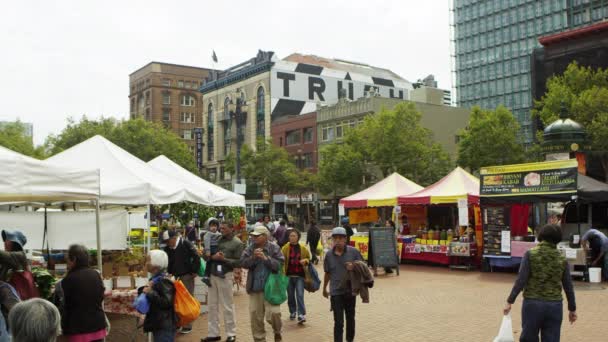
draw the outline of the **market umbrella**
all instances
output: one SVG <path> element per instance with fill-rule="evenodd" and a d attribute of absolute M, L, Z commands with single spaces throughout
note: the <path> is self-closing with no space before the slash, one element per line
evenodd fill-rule
<path fill-rule="evenodd" d="M 411 194 L 423 189 L 423 187 L 404 177 L 397 173 L 394 173 L 368 188 L 350 196 L 344 198 L 340 200 L 340 204 L 347 208 L 381 207 L 384 206 L 396 206 L 398 197 Z"/>
<path fill-rule="evenodd" d="M 479 189 L 480 191 L 479 179 L 464 170 L 460 167 L 458 167 L 437 182 L 418 192 L 405 196 L 398 197 L 398 203 L 404 205 L 419 205 L 436 204 L 457 203 L 459 199 L 467 199 L 469 203 L 479 203 Z"/>

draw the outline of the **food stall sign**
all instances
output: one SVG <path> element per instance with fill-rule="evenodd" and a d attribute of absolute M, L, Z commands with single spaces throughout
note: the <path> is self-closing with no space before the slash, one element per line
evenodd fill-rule
<path fill-rule="evenodd" d="M 576 193 L 577 189 L 577 170 L 578 164 L 576 159 L 535 163 L 489 167 L 482 168 L 480 172 L 481 177 L 480 182 L 480 196 L 485 197 L 518 196 L 535 195 L 546 195 L 572 193 Z"/>

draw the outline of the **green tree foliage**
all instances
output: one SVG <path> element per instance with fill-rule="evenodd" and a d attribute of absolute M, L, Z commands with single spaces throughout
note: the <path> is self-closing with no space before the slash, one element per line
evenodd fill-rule
<path fill-rule="evenodd" d="M 256 152 L 249 145 L 243 145 L 241 152 L 241 175 L 246 179 L 248 184 L 259 184 L 268 192 L 271 211 L 273 207 L 273 195 L 277 193 L 288 193 L 295 189 L 296 170 L 295 166 L 290 160 L 287 152 L 284 148 L 274 145 L 271 140 L 265 141 L 260 139 L 257 143 L 258 148 Z M 231 153 L 227 158 L 225 163 L 226 171 L 232 174 L 236 174 L 236 161 L 235 156 Z"/>
<path fill-rule="evenodd" d="M 608 180 L 608 69 L 596 69 L 580 66 L 573 61 L 562 75 L 554 76 L 547 81 L 547 91 L 540 101 L 536 101 L 534 114 L 539 116 L 544 124 L 548 125 L 558 119 L 563 103 L 570 114 L 570 118 L 582 124 L 587 132 L 590 145 L 593 153 L 599 157 Z"/>
<path fill-rule="evenodd" d="M 318 188 L 321 193 L 326 194 L 334 194 L 335 197 L 339 192 L 347 190 L 355 191 L 360 189 L 364 178 L 368 173 L 366 169 L 365 161 L 363 151 L 355 149 L 351 144 L 344 144 L 334 143 L 322 147 L 319 152 Z"/>
<path fill-rule="evenodd" d="M 384 109 L 375 115 L 367 116 L 362 124 L 347 131 L 343 142 L 329 145 L 320 151 L 319 185 L 322 193 L 334 193 L 338 191 L 357 191 L 363 184 L 363 179 L 379 171 L 382 177 L 386 177 L 392 173 L 397 172 L 417 183 L 427 185 L 435 182 L 451 170 L 452 164 L 448 155 L 439 144 L 434 141 L 431 131 L 423 127 L 420 122 L 421 116 L 413 104 L 405 102 L 397 105 L 392 111 Z"/>
<path fill-rule="evenodd" d="M 467 167 L 476 173 L 482 166 L 502 165 L 520 163 L 525 160 L 524 148 L 518 141 L 519 126 L 517 122 L 510 111 L 503 106 L 499 106 L 496 110 L 483 110 L 478 107 L 472 109 L 468 127 L 460 134 L 458 164 L 463 167 Z"/>
<path fill-rule="evenodd" d="M 0 128 L 0 145 L 24 155 L 40 159 L 45 158 L 45 152 L 43 147 L 35 147 L 31 137 L 26 136 L 26 128 L 20 121 L 11 123 L 7 123 Z"/>
<path fill-rule="evenodd" d="M 121 121 L 111 118 L 102 118 L 98 120 L 91 120 L 84 116 L 78 123 L 73 118 L 68 119 L 68 124 L 60 134 L 49 136 L 45 144 L 52 155 L 59 153 L 96 135 L 101 135 L 135 156 L 147 162 L 160 155 L 164 155 L 178 164 L 192 172 L 198 174 L 193 154 L 189 150 L 187 145 L 177 135 L 160 124 L 138 119 Z"/>

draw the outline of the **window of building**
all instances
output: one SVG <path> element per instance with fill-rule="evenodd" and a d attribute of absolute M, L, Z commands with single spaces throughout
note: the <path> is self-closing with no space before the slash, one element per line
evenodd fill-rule
<path fill-rule="evenodd" d="M 151 121 L 151 117 L 150 108 L 146 108 L 145 113 L 145 120 L 150 121 Z"/>
<path fill-rule="evenodd" d="M 182 139 L 188 140 L 192 140 L 192 130 L 182 130 Z"/>
<path fill-rule="evenodd" d="M 313 134 L 314 129 L 311 127 L 306 127 L 308 128 L 304 128 L 304 143 L 309 143 L 313 142 Z"/>
<path fill-rule="evenodd" d="M 231 141 L 231 121 L 224 121 L 223 127 L 224 139 L 224 157 L 228 155 L 230 151 Z"/>
<path fill-rule="evenodd" d="M 180 88 L 184 88 L 184 81 L 182 80 L 178 80 L 178 87 Z"/>
<path fill-rule="evenodd" d="M 226 97 L 224 102 L 224 106 L 223 111 L 225 117 L 227 117 L 229 114 L 229 110 L 230 98 L 228 97 Z"/>
<path fill-rule="evenodd" d="M 302 155 L 302 162 L 303 168 L 312 168 L 313 166 L 313 157 L 312 153 L 306 153 Z"/>
<path fill-rule="evenodd" d="M 288 146 L 290 145 L 301 144 L 301 132 L 298 128 L 297 130 L 288 131 L 286 134 L 286 145 Z"/>
<path fill-rule="evenodd" d="M 181 112 L 180 121 L 182 123 L 194 123 L 195 121 L 195 117 L 194 113 L 185 112 Z"/>
<path fill-rule="evenodd" d="M 343 136 L 343 132 L 344 134 L 342 123 L 338 123 L 336 126 L 335 134 L 337 139 L 341 139 Z"/>
<path fill-rule="evenodd" d="M 256 136 L 265 136 L 265 93 L 264 88 L 260 86 L 257 90 L 256 111 Z"/>
<path fill-rule="evenodd" d="M 131 98 L 130 107 L 130 111 L 131 113 L 135 113 L 136 112 L 135 97 L 133 97 Z"/>
<path fill-rule="evenodd" d="M 225 168 L 224 166 L 220 166 L 219 180 L 222 181 L 226 180 L 225 175 Z"/>
<path fill-rule="evenodd" d="M 185 88 L 190 89 L 191 87 L 191 83 L 190 81 L 186 81 L 184 85 L 185 85 Z"/>
<path fill-rule="evenodd" d="M 148 106 L 150 105 L 150 93 L 149 91 L 145 93 L 145 105 Z"/>
<path fill-rule="evenodd" d="M 325 141 L 330 141 L 334 140 L 335 136 L 334 135 L 334 126 L 326 126 L 322 128 L 322 140 Z"/>
<path fill-rule="evenodd" d="M 171 94 L 168 92 L 163 92 L 162 95 L 162 104 L 165 105 L 170 105 L 171 103 Z"/>
<path fill-rule="evenodd" d="M 215 182 L 217 179 L 217 169 L 215 168 L 208 168 L 207 171 L 207 176 L 210 181 Z"/>
<path fill-rule="evenodd" d="M 196 101 L 194 96 L 190 95 L 182 95 L 181 98 L 181 106 L 194 106 Z"/>
<path fill-rule="evenodd" d="M 162 86 L 166 87 L 170 87 L 171 85 L 171 79 L 165 78 L 163 78 L 161 82 Z"/>
<path fill-rule="evenodd" d="M 162 121 L 167 122 L 171 121 L 170 120 L 170 110 L 168 109 L 163 109 L 162 116 Z"/>

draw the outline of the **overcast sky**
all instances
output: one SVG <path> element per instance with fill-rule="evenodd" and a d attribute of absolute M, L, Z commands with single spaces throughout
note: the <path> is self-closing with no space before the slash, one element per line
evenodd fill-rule
<path fill-rule="evenodd" d="M 34 123 L 35 144 L 43 143 L 48 134 L 60 132 L 69 116 L 78 117 L 86 113 L 89 117 L 109 116 L 128 118 L 128 74 L 151 61 L 158 61 L 211 68 L 211 54 L 214 49 L 219 59 L 218 68 L 226 68 L 253 57 L 259 49 L 275 51 L 281 59 L 293 52 L 352 60 L 390 69 L 411 82 L 434 73 L 441 88 L 450 89 L 449 24 L 448 0 L 394 0 L 346 0 L 170 1 L 12 1 L 4 5 L 0 14 L 1 72 L 0 93 L 0 120 L 19 120 Z"/>

